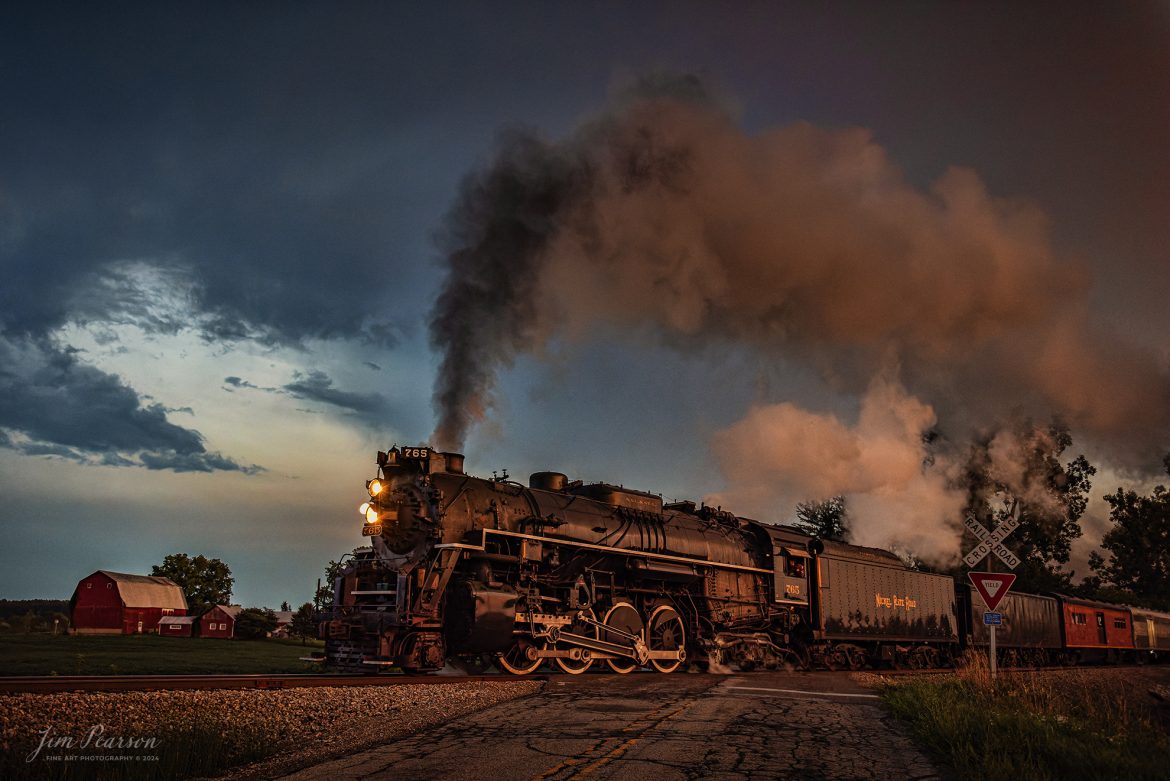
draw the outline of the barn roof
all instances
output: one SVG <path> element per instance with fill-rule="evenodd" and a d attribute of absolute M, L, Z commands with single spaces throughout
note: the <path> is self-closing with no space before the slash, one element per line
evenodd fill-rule
<path fill-rule="evenodd" d="M 127 607 L 150 607 L 180 609 L 186 610 L 188 606 L 182 590 L 175 582 L 166 577 L 137 575 L 107 571 L 98 571 L 117 583 L 120 596 Z"/>
<path fill-rule="evenodd" d="M 164 616 L 159 619 L 159 625 L 168 624 L 192 624 L 198 620 L 199 616 Z"/>
<path fill-rule="evenodd" d="M 209 613 L 216 609 L 218 609 L 234 620 L 242 610 L 242 606 L 236 605 L 217 605 L 207 612 Z"/>

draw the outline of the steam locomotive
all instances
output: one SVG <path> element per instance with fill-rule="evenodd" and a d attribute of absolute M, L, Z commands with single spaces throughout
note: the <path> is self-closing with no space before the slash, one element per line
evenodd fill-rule
<path fill-rule="evenodd" d="M 558 472 L 535 472 L 526 487 L 503 476 L 485 480 L 464 474 L 462 455 L 419 447 L 394 448 L 377 454 L 378 475 L 367 482 L 369 500 L 360 509 L 370 546 L 357 550 L 335 582 L 334 605 L 322 625 L 328 664 L 341 670 L 370 672 L 393 666 L 409 672 L 436 670 L 449 663 L 471 669 L 490 663 L 519 676 L 549 664 L 574 675 L 600 664 L 619 674 L 645 667 L 667 674 L 688 664 L 775 668 L 783 665 L 858 668 L 878 662 L 926 668 L 949 662 L 959 649 L 961 629 L 954 582 L 949 577 L 911 570 L 890 552 L 819 540 L 791 527 L 770 525 L 690 502 L 664 503 L 659 496 L 604 483 L 584 484 Z"/>

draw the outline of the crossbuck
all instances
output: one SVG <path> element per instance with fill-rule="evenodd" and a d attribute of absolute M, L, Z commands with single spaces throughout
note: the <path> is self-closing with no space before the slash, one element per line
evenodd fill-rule
<path fill-rule="evenodd" d="M 1002 543 L 1020 524 L 1019 513 L 1016 512 L 1002 522 L 994 531 L 990 531 L 985 527 L 973 516 L 967 516 L 964 520 L 964 525 L 979 540 L 979 544 L 963 558 L 968 567 L 975 567 L 982 559 L 990 554 L 997 555 L 1009 569 L 1015 569 L 1021 561 Z"/>

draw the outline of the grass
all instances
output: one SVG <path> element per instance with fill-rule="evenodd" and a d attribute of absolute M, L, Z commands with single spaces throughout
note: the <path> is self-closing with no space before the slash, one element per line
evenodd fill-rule
<path fill-rule="evenodd" d="M 78 636 L 39 634 L 0 634 L 0 675 L 125 675 L 148 674 L 274 674 L 311 672 L 316 668 L 298 659 L 323 646 L 318 640 L 304 645 L 298 640 L 265 640 L 247 641 L 191 638 L 170 638 L 153 635 L 107 636 Z"/>
<path fill-rule="evenodd" d="M 1127 781 L 1166 779 L 1170 773 L 1170 735 L 1141 678 L 1127 678 L 1126 670 L 1075 670 L 1046 673 L 1002 673 L 993 681 L 983 655 L 973 655 L 968 666 L 954 676 L 938 679 L 914 679 L 887 685 L 881 692 L 885 702 L 925 748 L 957 779 L 1029 781 L 1123 778 Z"/>

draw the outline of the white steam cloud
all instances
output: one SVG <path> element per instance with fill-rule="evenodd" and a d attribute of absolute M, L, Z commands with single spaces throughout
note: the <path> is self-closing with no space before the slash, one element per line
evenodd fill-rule
<path fill-rule="evenodd" d="M 736 508 L 737 512 L 766 519 L 786 515 L 797 502 L 844 494 L 850 509 L 852 540 L 858 544 L 911 551 L 921 558 L 945 562 L 957 556 L 960 536 L 955 528 L 966 497 L 955 478 L 955 468 L 944 462 L 924 463 L 923 438 L 937 423 L 933 408 L 908 395 L 898 383 L 883 375 L 875 379 L 862 400 L 857 425 L 849 426 L 834 415 L 810 412 L 789 403 L 754 406 L 743 419 L 715 435 L 713 446 L 724 472 L 733 477 L 729 491 L 708 497 L 709 502 Z"/>

